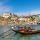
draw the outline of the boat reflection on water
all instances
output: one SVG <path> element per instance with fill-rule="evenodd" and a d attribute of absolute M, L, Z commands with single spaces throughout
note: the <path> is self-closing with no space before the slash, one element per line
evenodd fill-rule
<path fill-rule="evenodd" d="M 40 30 L 36 30 L 34 29 L 29 25 L 30 26 L 24 25 L 16 25 L 12 27 L 11 27 L 13 31 L 18 32 L 16 33 L 26 34 L 30 34 L 39 33 L 40 31 Z"/>

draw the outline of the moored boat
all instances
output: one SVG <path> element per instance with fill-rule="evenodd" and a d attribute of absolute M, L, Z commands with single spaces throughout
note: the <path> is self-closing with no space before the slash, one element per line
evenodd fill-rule
<path fill-rule="evenodd" d="M 15 26 L 11 28 L 13 29 L 12 30 L 18 33 L 25 34 L 31 34 L 40 33 L 40 30 L 36 30 L 31 27 L 21 26 Z"/>

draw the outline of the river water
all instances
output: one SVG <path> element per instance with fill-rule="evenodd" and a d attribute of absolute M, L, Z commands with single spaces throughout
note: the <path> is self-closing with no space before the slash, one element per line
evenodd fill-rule
<path fill-rule="evenodd" d="M 15 32 L 13 32 L 10 27 L 12 26 L 10 25 L 6 25 L 4 26 L 0 25 L 0 34 L 2 34 L 2 38 L 0 35 L 0 40 L 40 40 L 40 33 L 36 34 L 27 35 L 23 35 Z M 32 27 L 37 30 L 39 30 L 40 29 L 40 25 L 33 25 Z M 8 33 L 10 34 L 8 35 L 4 36 L 6 35 L 1 33 L 8 31 L 10 29 L 12 31 L 9 32 Z M 7 34 L 7 33 L 6 33 L 6 34 Z"/>

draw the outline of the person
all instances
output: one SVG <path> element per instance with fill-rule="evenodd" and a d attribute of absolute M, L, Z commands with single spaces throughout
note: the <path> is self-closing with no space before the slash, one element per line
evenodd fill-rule
<path fill-rule="evenodd" d="M 28 27 L 28 31 L 31 32 L 32 30 L 32 28 L 30 27 Z"/>
<path fill-rule="evenodd" d="M 28 28 L 25 26 L 24 25 L 25 32 L 28 32 Z"/>

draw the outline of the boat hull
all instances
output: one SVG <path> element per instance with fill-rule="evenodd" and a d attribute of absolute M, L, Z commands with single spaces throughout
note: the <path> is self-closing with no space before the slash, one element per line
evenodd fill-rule
<path fill-rule="evenodd" d="M 15 32 L 22 34 L 35 34 L 40 33 L 40 30 L 34 30 L 26 32 L 24 30 L 24 32 L 12 30 Z"/>

